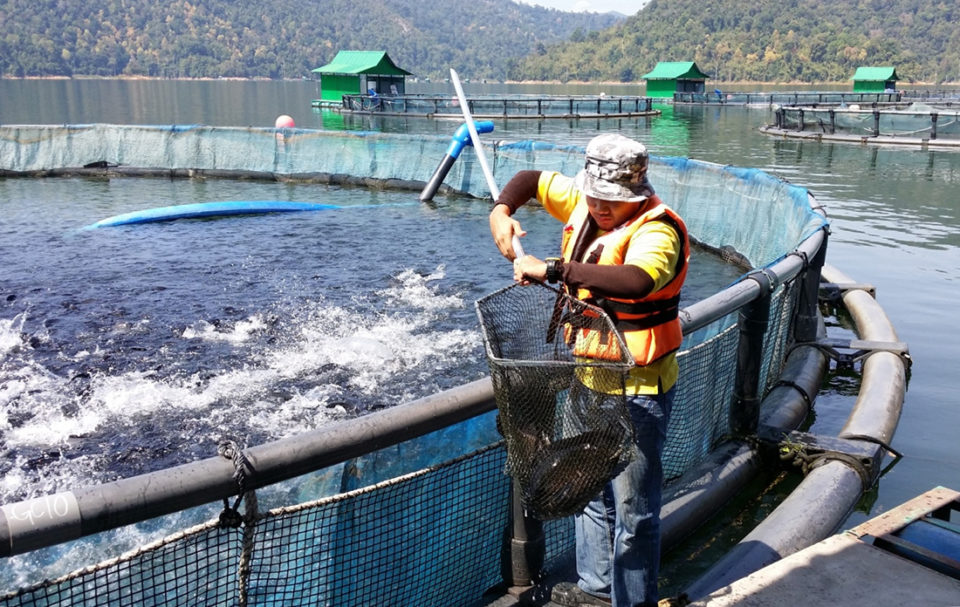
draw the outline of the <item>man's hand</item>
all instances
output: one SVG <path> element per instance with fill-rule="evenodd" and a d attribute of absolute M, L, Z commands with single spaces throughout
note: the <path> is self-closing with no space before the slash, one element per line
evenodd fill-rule
<path fill-rule="evenodd" d="M 537 258 L 532 255 L 526 255 L 514 260 L 514 280 L 522 284 L 528 284 L 532 281 L 544 282 L 546 279 L 546 272 L 547 266 L 546 262 Z"/>
<path fill-rule="evenodd" d="M 526 231 L 521 226 L 519 222 L 511 217 L 509 207 L 503 204 L 499 204 L 494 206 L 490 214 L 489 219 L 491 233 L 498 248 L 502 255 L 509 260 L 515 260 L 517 256 L 513 248 L 512 240 L 514 235 L 521 236 L 526 236 Z"/>

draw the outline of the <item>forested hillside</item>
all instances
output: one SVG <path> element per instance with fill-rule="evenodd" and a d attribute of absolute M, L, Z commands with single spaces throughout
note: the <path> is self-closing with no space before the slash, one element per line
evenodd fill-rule
<path fill-rule="evenodd" d="M 310 75 L 309 70 L 330 61 L 338 50 L 386 50 L 398 65 L 422 77 L 445 77 L 452 66 L 465 78 L 577 81 L 636 81 L 660 61 L 695 60 L 713 81 L 814 82 L 847 81 L 858 66 L 893 65 L 905 82 L 960 82 L 960 5 L 954 0 L 656 0 L 635 16 L 568 13 L 500 0 L 300 0 L 274 0 L 268 3 L 247 0 L 0 0 L 0 76 L 106 76 L 296 78 Z"/>
<path fill-rule="evenodd" d="M 517 58 L 586 31 L 608 27 L 622 19 L 622 15 L 576 14 L 513 3 L 509 0 L 299 0 L 96 0 L 0 0 L 0 74 L 8 76 L 96 75 L 107 76 L 296 78 L 310 75 L 309 70 L 329 62 L 338 50 L 386 50 L 398 65 L 420 76 L 433 77 L 447 74 L 451 66 L 467 78 L 504 78 Z"/>
<path fill-rule="evenodd" d="M 953 0 L 654 0 L 639 14 L 606 31 L 588 34 L 583 41 L 569 43 L 532 56 L 519 63 L 513 76 L 540 80 L 633 81 L 652 69 L 658 61 L 694 61 L 716 81 L 807 82 L 848 81 L 858 66 L 895 66 L 903 81 L 960 82 L 960 4 Z"/>

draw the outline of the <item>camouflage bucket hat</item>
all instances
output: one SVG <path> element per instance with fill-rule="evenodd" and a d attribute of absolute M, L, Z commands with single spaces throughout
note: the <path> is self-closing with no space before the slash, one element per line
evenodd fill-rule
<path fill-rule="evenodd" d="M 607 201 L 641 202 L 653 195 L 654 191 L 646 176 L 649 157 L 645 145 L 618 134 L 604 134 L 595 137 L 587 144 L 585 167 L 575 178 L 576 187 L 589 196 Z"/>

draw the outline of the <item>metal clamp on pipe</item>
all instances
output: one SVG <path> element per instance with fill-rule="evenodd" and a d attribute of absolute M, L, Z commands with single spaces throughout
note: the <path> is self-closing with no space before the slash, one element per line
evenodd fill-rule
<path fill-rule="evenodd" d="M 758 438 L 764 443 L 776 445 L 780 461 L 800 468 L 804 475 L 830 461 L 841 461 L 860 475 L 863 491 L 869 490 L 879 477 L 880 465 L 885 449 L 881 445 L 843 438 L 827 437 L 796 431 L 783 435 L 773 429 L 762 426 L 758 429 Z"/>
<path fill-rule="evenodd" d="M 792 347 L 796 347 L 804 345 L 818 348 L 835 361 L 840 368 L 850 368 L 857 362 L 865 359 L 870 355 L 880 352 L 885 352 L 898 355 L 908 369 L 912 363 L 908 346 L 905 342 L 890 342 L 854 339 L 850 340 L 839 338 L 823 338 L 814 342 L 798 343 Z M 853 352 L 844 352 L 840 350 L 850 350 Z"/>
<path fill-rule="evenodd" d="M 746 275 L 745 279 L 755 280 L 761 288 L 761 293 L 766 294 L 773 292 L 780 283 L 779 278 L 775 272 L 769 268 L 761 268 L 751 272 Z"/>
<path fill-rule="evenodd" d="M 794 256 L 801 259 L 801 273 L 806 271 L 809 266 L 809 260 L 807 252 L 799 250 L 794 250 L 786 255 L 786 257 Z"/>
<path fill-rule="evenodd" d="M 820 284 L 820 298 L 826 302 L 833 303 L 840 301 L 844 294 L 850 291 L 857 290 L 861 290 L 869 294 L 872 298 L 876 299 L 876 290 L 874 286 L 866 283 L 835 283 L 825 282 Z"/>

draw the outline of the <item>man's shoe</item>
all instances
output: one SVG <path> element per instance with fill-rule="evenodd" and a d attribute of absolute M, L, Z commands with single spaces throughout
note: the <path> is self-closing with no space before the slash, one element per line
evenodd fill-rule
<path fill-rule="evenodd" d="M 611 600 L 608 598 L 601 597 L 590 594 L 581 589 L 576 583 L 566 582 L 560 582 L 551 589 L 551 602 L 567 607 L 575 607 L 594 606 L 607 607 L 611 605 Z"/>

